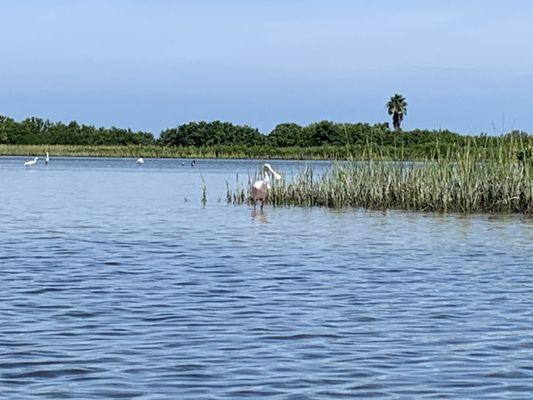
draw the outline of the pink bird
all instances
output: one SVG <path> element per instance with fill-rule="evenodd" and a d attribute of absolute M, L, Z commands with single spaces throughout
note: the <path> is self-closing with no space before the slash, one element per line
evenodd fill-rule
<path fill-rule="evenodd" d="M 252 186 L 251 191 L 251 197 L 255 210 L 257 201 L 261 201 L 261 209 L 262 211 L 264 202 L 268 197 L 269 192 L 271 188 L 270 173 L 277 180 L 281 179 L 281 177 L 278 173 L 274 171 L 270 164 L 267 163 L 263 165 L 264 179 L 256 181 Z"/>

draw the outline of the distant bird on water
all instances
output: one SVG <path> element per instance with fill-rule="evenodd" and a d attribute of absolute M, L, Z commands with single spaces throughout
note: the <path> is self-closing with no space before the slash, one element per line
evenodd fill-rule
<path fill-rule="evenodd" d="M 48 165 L 49 161 L 50 161 L 49 154 L 50 153 L 46 152 L 45 164 Z"/>
<path fill-rule="evenodd" d="M 194 158 L 191 162 L 191 167 L 194 167 L 196 164 L 196 162 Z"/>
<path fill-rule="evenodd" d="M 268 197 L 269 192 L 271 188 L 270 174 L 277 180 L 281 179 L 281 175 L 274 171 L 270 164 L 266 163 L 263 166 L 264 179 L 256 181 L 252 186 L 251 191 L 251 198 L 255 209 L 257 201 L 261 201 L 261 211 L 263 208 L 264 202 Z"/>
<path fill-rule="evenodd" d="M 31 167 L 37 163 L 38 157 L 36 157 L 32 160 L 28 161 L 27 160 L 24 164 L 25 167 Z"/>
<path fill-rule="evenodd" d="M 141 157 L 137 159 L 136 162 L 137 165 L 141 165 L 144 164 L 144 159 Z"/>

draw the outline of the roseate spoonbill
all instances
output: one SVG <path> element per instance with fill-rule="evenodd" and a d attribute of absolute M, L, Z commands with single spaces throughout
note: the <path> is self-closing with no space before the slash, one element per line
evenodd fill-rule
<path fill-rule="evenodd" d="M 278 173 L 274 171 L 270 164 L 266 163 L 263 166 L 264 179 L 256 181 L 252 186 L 251 191 L 251 199 L 254 205 L 254 209 L 255 209 L 257 201 L 261 201 L 261 211 L 263 208 L 264 202 L 268 197 L 269 192 L 271 188 L 270 173 L 277 180 L 281 179 L 281 177 Z"/>
<path fill-rule="evenodd" d="M 27 161 L 23 164 L 25 165 L 23 166 L 30 167 L 36 164 L 38 159 L 38 157 L 35 157 L 33 160 Z"/>

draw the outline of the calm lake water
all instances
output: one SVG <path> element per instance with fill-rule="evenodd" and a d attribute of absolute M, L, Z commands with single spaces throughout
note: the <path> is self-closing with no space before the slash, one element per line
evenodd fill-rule
<path fill-rule="evenodd" d="M 147 399 L 336 399 L 340 398 L 413 399 L 529 399 L 533 398 L 533 221 L 519 217 L 439 215 L 415 213 L 266 207 L 263 214 L 252 212 L 251 207 L 225 205 L 226 178 L 234 187 L 237 173 L 244 184 L 258 169 L 261 161 L 199 160 L 194 169 L 187 160 L 147 160 L 141 168 L 130 159 L 54 158 L 47 168 L 41 160 L 31 171 L 21 166 L 25 158 L 0 158 L 0 398 L 97 399 L 130 398 Z M 296 172 L 306 164 L 301 162 L 271 162 L 276 170 Z M 202 207 L 202 175 L 207 185 L 207 204 Z"/>

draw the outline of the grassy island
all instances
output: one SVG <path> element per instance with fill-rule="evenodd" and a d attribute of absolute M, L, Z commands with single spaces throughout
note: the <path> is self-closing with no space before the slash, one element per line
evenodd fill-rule
<path fill-rule="evenodd" d="M 498 146 L 490 145 L 482 146 L 474 139 L 464 147 L 451 146 L 443 150 L 438 146 L 428 153 L 430 157 L 418 162 L 402 158 L 391 161 L 390 155 L 369 146 L 360 161 L 336 164 L 319 175 L 309 167 L 292 179 L 274 182 L 268 200 L 271 205 L 282 206 L 323 206 L 332 208 L 359 207 L 370 209 L 394 209 L 439 212 L 521 214 L 533 217 L 533 162 L 530 140 L 525 142 L 520 138 L 510 137 Z M 228 190 L 227 201 L 238 205 L 249 201 L 249 188 L 239 187 L 234 190 Z"/>

